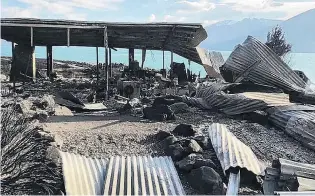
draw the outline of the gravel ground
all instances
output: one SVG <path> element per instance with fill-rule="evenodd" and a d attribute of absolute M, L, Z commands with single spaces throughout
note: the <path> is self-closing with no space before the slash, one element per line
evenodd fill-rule
<path fill-rule="evenodd" d="M 62 150 L 91 157 L 103 158 L 107 158 L 114 155 L 119 155 L 126 156 L 130 155 L 151 156 L 161 156 L 165 155 L 162 145 L 156 140 L 154 136 L 159 130 L 172 131 L 176 125 L 183 123 L 192 124 L 202 132 L 202 134 L 207 135 L 206 126 L 212 123 L 220 123 L 227 124 L 231 131 L 243 142 L 251 148 L 259 159 L 269 164 L 273 159 L 280 158 L 284 158 L 295 161 L 315 164 L 315 152 L 304 147 L 298 142 L 288 136 L 283 132 L 275 128 L 260 125 L 256 123 L 251 123 L 245 120 L 239 120 L 230 118 L 226 115 L 215 112 L 202 111 L 195 108 L 191 108 L 191 112 L 177 115 L 177 120 L 169 122 L 152 122 L 145 120 L 138 116 L 122 115 L 113 114 L 109 117 L 103 113 L 97 113 L 97 115 L 88 114 L 81 116 L 56 116 L 50 117 L 47 123 L 45 123 L 45 128 L 57 136 L 63 141 Z M 185 190 L 187 194 L 199 194 L 198 191 L 190 187 L 185 176 L 180 173 L 180 177 Z M 246 187 L 241 187 L 240 194 L 262 194 L 257 190 L 252 190 Z"/>

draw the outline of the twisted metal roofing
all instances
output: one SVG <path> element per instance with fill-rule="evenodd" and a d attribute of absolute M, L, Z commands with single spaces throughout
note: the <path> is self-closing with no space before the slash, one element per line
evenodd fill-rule
<path fill-rule="evenodd" d="M 212 145 L 221 164 L 222 170 L 227 171 L 233 168 L 242 168 L 246 169 L 256 175 L 263 175 L 264 167 L 257 158 L 253 152 L 249 147 L 239 140 L 227 129 L 226 125 L 217 123 L 213 123 L 208 130 Z"/>
<path fill-rule="evenodd" d="M 237 87 L 237 84 L 226 84 L 214 83 L 210 85 L 201 89 L 198 89 L 196 93 L 196 97 L 189 98 L 187 97 L 183 97 L 183 101 L 194 106 L 199 107 L 203 109 L 218 109 L 224 113 L 229 115 L 233 115 L 245 113 L 253 112 L 257 110 L 264 110 L 270 107 L 279 106 L 283 106 L 292 105 L 289 100 L 289 95 L 282 93 L 274 93 L 254 92 L 230 93 L 229 95 L 228 91 L 234 89 L 232 88 Z"/>
<path fill-rule="evenodd" d="M 238 45 L 231 54 L 225 63 L 221 68 L 221 70 L 226 71 L 231 71 L 233 75 L 232 81 L 230 81 L 226 78 L 229 82 L 239 82 L 245 80 L 254 82 L 254 83 L 270 85 L 280 88 L 287 91 L 303 91 L 306 85 L 305 81 L 297 74 L 276 54 L 272 51 L 269 47 L 258 40 L 249 35 L 242 45 Z"/>
<path fill-rule="evenodd" d="M 60 152 L 62 157 L 63 170 L 65 185 L 67 194 L 82 195 L 185 195 L 185 193 L 174 165 L 170 157 L 139 157 L 134 156 L 130 157 L 122 157 L 118 156 L 109 158 L 111 160 L 85 158 L 85 157 L 64 152 Z"/>
<path fill-rule="evenodd" d="M 307 147 L 311 149 L 315 150 L 315 106 L 288 106 L 286 107 L 277 107 L 274 109 L 266 110 L 269 114 L 269 119 L 273 124 L 281 129 L 289 135 L 295 139 L 299 141 Z"/>

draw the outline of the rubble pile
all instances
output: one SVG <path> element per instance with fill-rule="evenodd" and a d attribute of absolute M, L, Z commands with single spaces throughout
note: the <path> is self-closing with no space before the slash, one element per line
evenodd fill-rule
<path fill-rule="evenodd" d="M 201 194 L 224 194 L 222 175 L 222 170 L 214 163 L 213 159 L 217 160 L 209 142 L 207 137 L 204 136 L 199 132 L 192 125 L 186 124 L 180 124 L 171 132 L 159 131 L 156 135 L 159 141 L 163 143 L 166 154 L 170 156 L 175 161 L 175 165 L 180 173 L 181 173 L 187 177 L 189 184 Z M 221 175 L 217 174 L 221 172 Z"/>

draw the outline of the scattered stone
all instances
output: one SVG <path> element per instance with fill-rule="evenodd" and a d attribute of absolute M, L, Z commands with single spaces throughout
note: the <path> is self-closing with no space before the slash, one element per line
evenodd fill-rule
<path fill-rule="evenodd" d="M 186 103 L 182 102 L 177 102 L 179 103 L 175 103 L 169 106 L 170 108 L 175 114 L 187 112 L 189 111 L 189 107 Z"/>
<path fill-rule="evenodd" d="M 47 121 L 48 117 L 48 113 L 46 111 L 42 110 L 38 110 L 38 112 L 37 110 L 34 116 L 34 118 L 40 120 L 38 121 L 43 122 Z"/>
<path fill-rule="evenodd" d="M 166 131 L 161 130 L 156 134 L 156 138 L 160 141 L 161 141 L 170 136 L 172 136 L 172 134 Z"/>
<path fill-rule="evenodd" d="M 195 158 L 195 164 L 194 162 L 193 168 L 195 169 L 205 166 L 210 167 L 215 169 L 217 168 L 216 166 L 211 159 L 201 159 L 197 158 L 196 160 Z"/>
<path fill-rule="evenodd" d="M 221 178 L 219 174 L 213 169 L 209 167 L 205 166 L 195 169 L 193 169 L 189 174 L 188 182 L 189 181 L 191 186 L 196 189 L 200 191 L 203 194 L 219 195 L 223 195 L 223 183 Z"/>
<path fill-rule="evenodd" d="M 185 151 L 185 150 L 179 143 L 175 143 L 175 144 L 169 146 L 168 151 L 167 149 L 167 154 L 172 157 L 173 160 L 179 160 L 183 158 L 183 157 L 187 155 L 187 151 Z"/>
<path fill-rule="evenodd" d="M 60 155 L 56 147 L 52 146 L 49 146 L 46 151 L 46 158 L 56 164 L 56 166 L 61 166 L 62 164 L 61 156 Z"/>
<path fill-rule="evenodd" d="M 152 120 L 162 121 L 169 120 L 175 120 L 175 116 L 174 114 L 167 105 L 160 105 L 157 107 L 145 107 L 143 110 L 144 118 L 146 118 Z"/>
<path fill-rule="evenodd" d="M 180 169 L 187 172 L 191 171 L 194 167 L 196 159 L 202 159 L 202 155 L 198 154 L 191 154 L 189 155 L 183 159 L 177 162 L 176 163 L 176 164 L 178 167 Z"/>
<path fill-rule="evenodd" d="M 164 139 L 165 146 L 166 144 L 168 146 L 173 144 L 177 142 L 178 140 L 175 136 L 172 135 L 167 137 Z"/>
<path fill-rule="evenodd" d="M 208 137 L 202 136 L 198 136 L 194 137 L 194 140 L 205 150 L 209 148 L 209 141 Z"/>
<path fill-rule="evenodd" d="M 188 152 L 193 153 L 193 152 L 195 153 L 199 153 L 203 152 L 203 151 L 201 147 L 195 140 L 191 139 L 189 144 L 188 147 Z"/>
<path fill-rule="evenodd" d="M 196 132 L 195 130 L 194 132 L 193 126 L 188 124 L 181 124 L 177 126 L 173 131 L 174 134 L 176 135 L 185 136 L 183 137 L 194 136 Z"/>

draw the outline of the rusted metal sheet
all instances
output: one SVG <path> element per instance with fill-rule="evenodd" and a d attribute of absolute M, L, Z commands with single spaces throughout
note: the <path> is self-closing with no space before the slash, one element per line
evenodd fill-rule
<path fill-rule="evenodd" d="M 235 137 L 227 128 L 224 124 L 215 123 L 210 126 L 208 130 L 212 145 L 214 149 L 224 171 L 227 171 L 234 168 L 244 168 L 256 175 L 264 175 L 263 172 L 265 168 L 261 162 L 257 158 L 251 149 L 246 145 Z"/>
<path fill-rule="evenodd" d="M 225 63 L 221 68 L 221 72 L 232 73 L 231 75 L 227 75 L 223 74 L 225 77 L 226 81 L 232 82 L 249 81 L 256 83 L 261 84 L 271 85 L 282 89 L 288 92 L 296 91 L 299 92 L 303 91 L 306 85 L 305 81 L 297 74 L 277 55 L 272 51 L 269 47 L 258 40 L 249 35 L 242 45 L 238 45 L 231 54 Z"/>
<path fill-rule="evenodd" d="M 315 150 L 315 106 L 300 106 L 294 105 L 292 106 L 282 107 L 278 107 L 267 110 L 269 114 L 269 119 L 274 125 L 278 127 L 284 131 L 289 135 L 295 139 L 299 141 L 304 145 L 309 148 Z"/>
<path fill-rule="evenodd" d="M 185 193 L 174 165 L 170 157 L 139 157 L 134 156 L 122 157 L 118 156 L 112 157 L 108 160 L 86 158 L 82 156 L 61 152 L 63 165 L 63 169 L 66 189 L 67 194 L 86 195 L 167 195 L 185 195 Z"/>

